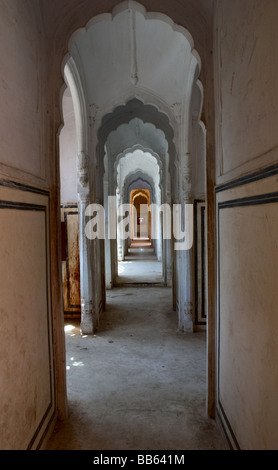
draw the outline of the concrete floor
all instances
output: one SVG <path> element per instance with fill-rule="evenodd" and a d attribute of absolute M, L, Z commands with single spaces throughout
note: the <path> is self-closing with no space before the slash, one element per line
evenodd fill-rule
<path fill-rule="evenodd" d="M 117 285 L 123 286 L 127 284 L 155 284 L 159 283 L 163 286 L 164 280 L 162 274 L 162 262 L 157 260 L 152 247 L 142 243 L 139 245 L 134 245 L 128 249 L 128 255 L 125 256 L 125 260 L 118 263 L 118 272 Z"/>
<path fill-rule="evenodd" d="M 66 324 L 67 371 L 69 414 L 67 421 L 58 423 L 46 449 L 53 450 L 198 450 L 212 449 L 221 450 L 227 448 L 213 420 L 207 419 L 205 406 L 206 398 L 206 337 L 204 332 L 188 335 L 178 332 L 176 314 L 172 310 L 171 289 L 159 287 L 128 287 L 114 289 L 107 292 L 107 311 L 103 314 L 99 330 L 95 336 L 81 336 L 78 322 Z"/>

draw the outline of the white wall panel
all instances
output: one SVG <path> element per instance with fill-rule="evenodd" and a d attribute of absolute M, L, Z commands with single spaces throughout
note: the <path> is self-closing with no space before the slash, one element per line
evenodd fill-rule
<path fill-rule="evenodd" d="M 2 268 L 0 272 L 1 324 L 0 361 L 1 392 L 0 415 L 0 449 L 24 449 L 37 447 L 52 418 L 55 408 L 52 323 L 50 286 L 49 245 L 48 235 L 49 231 L 49 218 L 48 195 L 29 187 L 16 185 L 17 189 L 11 188 L 12 184 L 0 182 L 0 256 Z"/>
<path fill-rule="evenodd" d="M 235 181 L 234 187 L 223 191 L 219 188 L 217 194 L 217 236 L 218 240 L 217 253 L 218 264 L 217 269 L 218 289 L 217 336 L 217 408 L 227 434 L 233 446 L 243 449 L 277 449 L 278 436 L 277 429 L 278 406 L 277 402 L 278 372 L 276 359 L 278 354 L 278 319 L 277 315 L 278 293 L 277 271 L 278 257 L 277 233 L 278 227 L 278 193 L 275 175 L 264 179 L 262 173 L 251 183 L 237 186 Z"/>

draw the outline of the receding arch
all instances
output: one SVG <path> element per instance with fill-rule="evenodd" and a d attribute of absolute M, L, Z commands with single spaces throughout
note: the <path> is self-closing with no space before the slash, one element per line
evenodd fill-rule
<path fill-rule="evenodd" d="M 168 143 L 168 150 L 171 155 L 176 155 L 176 149 L 173 141 L 174 137 L 174 132 L 173 128 L 170 124 L 169 119 L 167 115 L 157 110 L 156 106 L 150 105 L 145 105 L 142 101 L 137 98 L 133 98 L 124 105 L 117 106 L 114 111 L 103 117 L 101 125 L 98 131 L 98 142 L 97 146 L 98 150 L 98 159 L 103 158 L 105 152 L 104 147 L 108 137 L 111 132 L 116 131 L 119 126 L 123 124 L 128 124 L 133 118 L 138 118 L 145 123 L 151 123 L 158 129 L 162 130 Z"/>
<path fill-rule="evenodd" d="M 84 87 L 82 83 L 78 69 L 74 60 L 71 56 L 67 55 L 64 62 L 63 67 L 63 71 L 66 83 L 70 90 L 72 98 L 75 115 L 76 127 L 77 139 L 78 151 L 80 152 L 84 151 L 84 152 L 88 153 L 88 125 L 87 98 L 84 91 Z M 64 89 L 64 86 L 61 88 Z"/>
<path fill-rule="evenodd" d="M 75 26 L 74 31 L 67 33 L 69 34 L 67 46 L 68 52 L 63 58 L 62 63 L 64 65 L 72 55 L 71 52 L 76 49 L 74 45 L 75 38 L 81 34 L 86 33 L 97 24 L 105 22 L 113 22 L 116 17 L 125 11 L 133 11 L 141 14 L 146 21 L 151 20 L 159 21 L 168 26 L 176 34 L 181 36 L 188 47 L 188 52 L 192 57 L 195 64 L 196 76 L 199 77 L 201 70 L 201 59 L 199 54 L 195 48 L 193 37 L 188 28 L 177 23 L 168 15 L 159 11 L 148 11 L 141 3 L 131 0 L 125 0 L 112 8 L 111 12 L 107 12 L 93 15 L 85 22 L 85 26 Z M 179 126 L 177 122 L 181 118 L 180 114 L 179 103 L 174 103 L 170 106 L 163 102 L 162 97 L 157 94 L 154 89 L 150 94 L 150 90 L 144 89 L 137 87 L 137 89 L 131 90 L 126 98 L 118 97 L 118 104 L 125 105 L 129 101 L 135 98 L 143 101 L 145 105 L 150 104 L 166 114 L 170 123 L 174 130 L 174 140 L 177 146 L 177 133 Z M 106 108 L 102 107 L 103 114 L 107 115 L 115 109 L 114 103 L 111 108 Z M 199 12 L 201 24 L 204 29 L 206 25 L 204 20 L 204 16 Z M 99 109 L 96 107 L 96 114 L 92 118 L 102 121 L 102 117 L 97 116 Z M 75 17 L 79 16 L 75 12 Z"/>
<path fill-rule="evenodd" d="M 69 52 L 76 66 L 80 70 L 79 85 L 83 86 L 90 104 L 86 119 L 87 143 L 88 154 L 82 163 L 88 165 L 87 172 L 91 179 L 90 196 L 100 202 L 103 197 L 103 180 L 105 147 L 109 133 L 115 130 L 120 124 L 129 123 L 132 118 L 138 118 L 146 123 L 150 123 L 164 132 L 168 147 L 171 177 L 173 183 L 176 167 L 180 180 L 177 189 L 177 203 L 183 199 L 189 187 L 187 183 L 191 176 L 186 165 L 190 165 L 189 142 L 190 116 L 190 106 L 192 91 L 200 73 L 201 65 L 200 57 L 194 48 L 194 43 L 191 35 L 182 27 L 177 26 L 169 17 L 159 13 L 149 13 L 139 3 L 132 1 L 125 1 L 115 7 L 111 13 L 107 13 L 93 17 L 84 28 L 80 29 L 73 34 L 69 43 Z M 114 99 L 99 101 L 90 94 L 90 80 L 96 76 L 83 70 L 86 65 L 84 58 L 91 51 L 86 50 L 82 57 L 81 51 L 82 41 L 89 32 L 105 23 L 113 23 L 114 19 L 119 19 L 121 13 L 137 12 L 139 20 L 149 24 L 148 21 L 163 25 L 162 30 L 171 32 L 172 38 L 179 39 L 184 48 L 184 53 L 187 57 L 187 67 L 182 86 L 179 90 L 180 95 L 175 101 L 167 100 L 161 91 L 152 86 L 154 82 L 150 82 L 149 87 L 140 83 L 140 72 L 139 75 L 139 83 L 129 83 L 124 92 L 120 92 Z M 102 95 L 109 91 L 109 87 L 104 87 Z M 114 76 L 107 74 L 107 79 L 114 80 Z M 101 28 L 97 28 L 102 41 Z M 169 90 L 174 90 L 175 86 L 169 86 Z M 173 73 L 174 68 L 170 66 L 169 70 Z M 130 23 L 128 27 L 135 27 Z M 135 62 L 136 57 L 132 57 Z"/>
<path fill-rule="evenodd" d="M 148 154 L 156 160 L 158 168 L 158 169 L 159 184 L 161 188 L 162 173 L 165 167 L 165 166 L 161 160 L 160 156 L 150 149 L 145 148 L 141 145 L 135 145 L 130 149 L 126 149 L 120 154 L 116 157 L 114 164 L 114 181 L 117 182 L 118 167 L 121 161 L 128 157 L 128 155 L 132 155 L 136 153 L 138 151 L 142 152 L 142 154 Z M 134 171 L 140 171 L 140 169 L 138 169 Z"/>
<path fill-rule="evenodd" d="M 132 189 L 135 189 L 135 187 L 139 189 L 148 189 L 150 193 L 151 197 L 151 201 L 155 203 L 156 202 L 156 198 L 154 186 L 154 182 L 151 176 L 144 174 L 141 170 L 137 171 L 129 175 L 126 179 L 125 183 L 124 198 L 124 202 L 130 201 L 129 200 L 129 195 Z"/>

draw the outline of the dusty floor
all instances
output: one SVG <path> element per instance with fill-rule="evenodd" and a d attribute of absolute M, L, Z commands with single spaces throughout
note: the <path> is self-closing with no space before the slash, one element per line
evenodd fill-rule
<path fill-rule="evenodd" d="M 151 261 L 147 259 L 137 259 L 135 264 L 131 259 L 127 259 L 124 261 L 119 263 L 118 272 L 117 285 L 122 286 L 126 284 L 132 283 L 133 285 L 143 283 L 161 283 L 163 286 L 162 265 L 157 261 Z"/>
<path fill-rule="evenodd" d="M 162 262 L 157 260 L 152 246 L 147 246 L 147 242 L 135 243 L 133 243 L 129 249 L 124 261 L 118 263 L 118 272 L 117 285 L 122 286 L 126 284 L 138 284 L 146 283 L 148 284 L 159 283 L 164 286 L 164 281 L 162 273 Z"/>
<path fill-rule="evenodd" d="M 58 424 L 48 445 L 48 449 L 67 450 L 89 449 L 94 450 L 174 450 L 225 449 L 225 445 L 213 421 L 207 418 L 205 409 L 206 391 L 206 337 L 204 332 L 188 335 L 177 332 L 177 324 L 176 313 L 172 311 L 171 289 L 159 287 L 123 287 L 107 291 L 107 310 L 103 315 L 99 330 L 95 336 L 80 336 L 79 325 L 71 323 L 66 325 L 67 371 L 69 411 L 68 421 Z"/>

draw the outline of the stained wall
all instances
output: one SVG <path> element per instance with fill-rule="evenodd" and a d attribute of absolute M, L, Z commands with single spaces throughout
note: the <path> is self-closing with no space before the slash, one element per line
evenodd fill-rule
<path fill-rule="evenodd" d="M 38 1 L 1 0 L 0 5 L 0 191 L 0 257 L 1 261 L 0 278 L 1 317 L 0 388 L 0 448 L 10 450 L 39 448 L 57 416 L 57 384 L 55 354 L 63 349 L 62 339 L 58 349 L 55 349 L 54 318 L 58 319 L 59 296 L 51 288 L 53 281 L 57 286 L 55 264 L 51 263 L 55 238 L 53 230 L 55 223 L 52 213 L 55 191 L 51 158 L 51 147 L 48 140 L 50 125 L 47 98 L 47 74 L 43 24 Z"/>
<path fill-rule="evenodd" d="M 278 251 L 277 238 L 277 203 L 278 143 L 276 127 L 277 123 L 278 91 L 277 79 L 278 67 L 273 52 L 278 41 L 276 22 L 278 11 L 278 3 L 272 0 L 221 1 L 217 2 L 216 20 L 215 61 L 217 132 L 216 190 L 217 274 L 217 354 L 216 371 L 217 413 L 233 448 L 248 449 L 277 449 L 278 436 L 277 427 L 278 408 L 277 403 L 278 374 L 276 357 L 278 353 L 277 280 Z"/>

